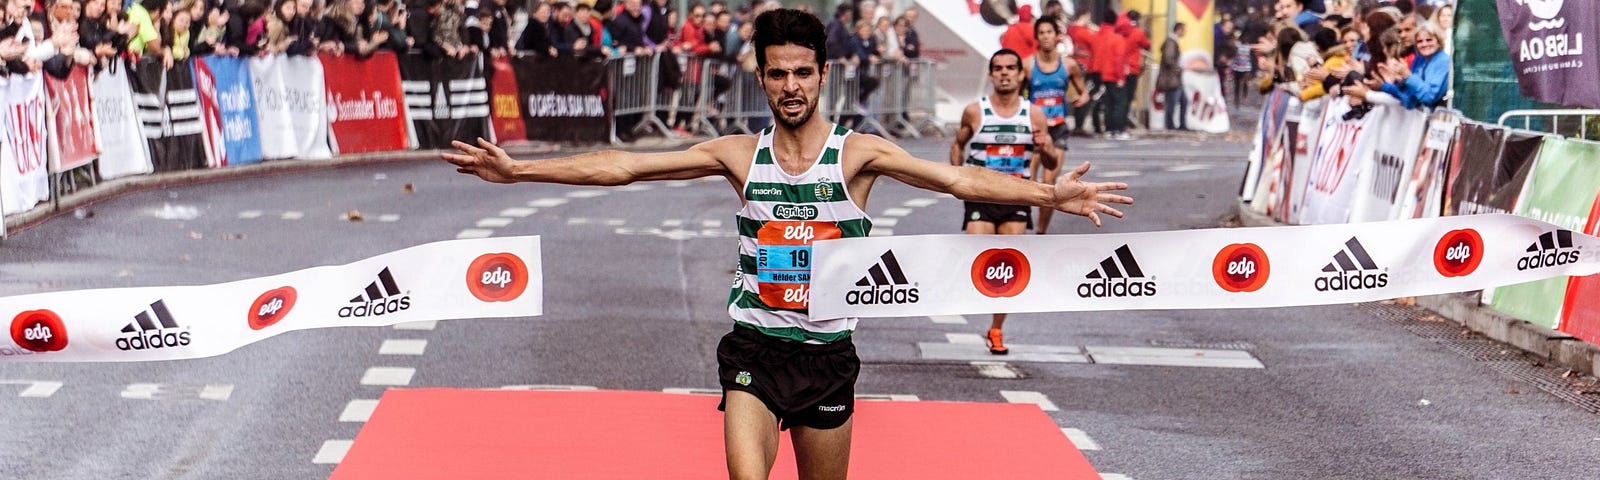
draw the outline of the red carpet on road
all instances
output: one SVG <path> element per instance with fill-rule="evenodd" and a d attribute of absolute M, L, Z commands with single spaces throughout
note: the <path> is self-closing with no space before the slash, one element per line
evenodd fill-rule
<path fill-rule="evenodd" d="M 330 479 L 694 479 L 727 478 L 722 441 L 722 413 L 716 410 L 718 397 L 647 392 L 607 391 L 512 391 L 445 389 L 388 390 Z M 1047 415 L 1032 404 L 858 401 L 850 471 L 852 479 L 1099 479 L 1099 475 Z M 772 478 L 796 478 L 793 456 L 786 432 Z"/>

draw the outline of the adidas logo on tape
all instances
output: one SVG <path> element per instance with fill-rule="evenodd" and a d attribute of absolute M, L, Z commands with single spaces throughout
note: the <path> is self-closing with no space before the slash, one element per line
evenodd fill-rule
<path fill-rule="evenodd" d="M 1077 288 L 1077 294 L 1083 298 L 1115 298 L 1153 296 L 1157 294 L 1156 283 L 1153 277 L 1146 277 L 1127 244 L 1117 248 L 1112 255 L 1102 260 L 1098 268 L 1087 273 L 1085 279 L 1098 280 L 1081 283 Z"/>
<path fill-rule="evenodd" d="M 126 336 L 116 339 L 115 344 L 118 349 L 126 351 L 166 348 L 190 345 L 191 333 L 188 328 L 178 325 L 162 299 L 151 304 L 149 309 L 136 314 L 133 321 L 120 330 Z"/>
<path fill-rule="evenodd" d="M 849 291 L 845 298 L 847 305 L 912 304 L 920 301 L 918 288 L 907 279 L 892 250 L 885 252 L 875 264 L 868 268 L 867 274 L 855 283 L 856 289 Z"/>
<path fill-rule="evenodd" d="M 1529 245 L 1525 251 L 1529 254 L 1518 260 L 1517 267 L 1519 271 L 1551 267 L 1576 263 L 1580 258 L 1580 251 L 1572 244 L 1572 232 L 1568 230 L 1557 230 L 1542 234 L 1537 241 Z"/>
<path fill-rule="evenodd" d="M 365 287 L 364 291 L 349 301 L 350 305 L 341 308 L 338 312 L 340 318 L 379 316 L 409 309 L 411 305 L 411 299 L 408 293 L 401 291 L 394 278 L 389 268 L 385 267 L 377 276 L 376 280 Z"/>
<path fill-rule="evenodd" d="M 1343 248 L 1333 256 L 1333 261 L 1321 269 L 1326 275 L 1315 279 L 1314 284 L 1315 289 L 1322 292 L 1382 288 L 1387 286 L 1389 278 L 1387 273 L 1380 270 L 1358 239 L 1352 236 L 1345 244 Z"/>

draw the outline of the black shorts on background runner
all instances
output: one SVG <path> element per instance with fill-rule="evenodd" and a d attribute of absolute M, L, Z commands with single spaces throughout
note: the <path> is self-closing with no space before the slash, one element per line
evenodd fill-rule
<path fill-rule="evenodd" d="M 727 390 L 735 390 L 747 392 L 757 397 L 780 420 L 780 431 L 799 426 L 820 429 L 838 428 L 850 419 L 854 410 L 854 387 L 861 366 L 853 344 L 849 337 L 829 344 L 809 344 L 765 335 L 752 328 L 737 325 L 722 338 L 717 349 L 720 383 L 726 393 L 717 409 L 725 411 Z"/>
<path fill-rule="evenodd" d="M 1026 222 L 1026 228 L 1033 229 L 1033 224 L 1031 216 L 1032 207 L 1027 206 L 998 204 L 978 202 L 964 202 L 965 210 L 961 229 L 965 231 L 967 223 L 974 221 L 980 221 L 993 224 L 997 227 L 1003 223 L 1019 221 Z"/>

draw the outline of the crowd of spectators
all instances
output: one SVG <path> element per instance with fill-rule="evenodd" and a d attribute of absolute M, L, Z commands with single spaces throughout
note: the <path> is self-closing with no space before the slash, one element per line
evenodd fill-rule
<path fill-rule="evenodd" d="M 1084 71 L 1089 101 L 1084 105 L 1073 109 L 1074 124 L 1072 135 L 1089 136 L 1092 124 L 1093 134 L 1115 139 L 1129 139 L 1129 112 L 1152 45 L 1147 32 L 1141 25 L 1142 15 L 1137 11 L 1106 11 L 1097 17 L 1087 10 L 1068 15 L 1060 0 L 1046 0 L 1043 7 L 1043 18 L 1054 20 L 1057 32 L 1065 32 L 1065 39 L 1058 44 L 1058 52 Z M 1016 51 L 1026 59 L 1034 54 L 1038 49 L 1032 7 L 1022 7 L 1015 23 L 1000 35 L 1002 47 Z"/>
<path fill-rule="evenodd" d="M 1450 57 L 1450 35 L 1454 19 L 1454 6 L 1451 0 L 1426 1 L 1420 0 L 1277 0 L 1270 10 L 1251 7 L 1244 13 L 1242 25 L 1230 14 L 1224 14 L 1217 26 L 1216 59 L 1219 71 L 1233 76 L 1235 102 L 1242 101 L 1250 74 L 1260 75 L 1256 87 L 1263 95 L 1279 89 L 1306 101 L 1341 95 L 1354 107 L 1351 115 L 1363 115 L 1375 105 L 1390 105 L 1411 109 L 1429 110 L 1446 104 L 1449 95 Z"/>

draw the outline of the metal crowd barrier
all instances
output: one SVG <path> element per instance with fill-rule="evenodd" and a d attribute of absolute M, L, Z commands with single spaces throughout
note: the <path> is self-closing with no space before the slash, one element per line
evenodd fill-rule
<path fill-rule="evenodd" d="M 621 143 L 619 133 L 640 133 L 653 130 L 669 137 L 678 135 L 670 126 L 681 122 L 690 134 L 715 136 L 726 133 L 754 133 L 770 122 L 771 113 L 766 94 L 755 75 L 721 59 L 659 53 L 651 56 L 623 56 L 609 59 L 607 65 L 616 117 L 611 134 L 612 143 Z M 857 69 L 836 61 L 829 64 L 830 74 L 821 91 L 820 114 L 834 122 L 854 121 L 851 128 L 893 138 L 894 134 L 920 137 L 925 129 L 947 134 L 934 115 L 938 99 L 935 77 L 936 64 L 929 59 L 902 63 L 889 63 Z M 662 54 L 678 61 L 682 75 L 679 88 L 663 89 L 660 66 Z M 877 79 L 878 85 L 861 101 L 864 74 Z"/>

